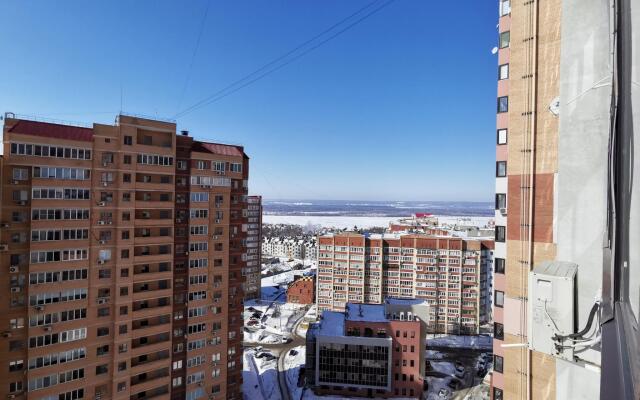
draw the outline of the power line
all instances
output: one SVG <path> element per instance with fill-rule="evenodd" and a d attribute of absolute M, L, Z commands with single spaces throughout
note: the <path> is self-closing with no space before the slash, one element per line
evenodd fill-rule
<path fill-rule="evenodd" d="M 199 47 L 204 29 L 205 24 L 208 14 L 210 8 L 211 0 L 207 0 L 207 5 L 201 21 L 199 30 L 196 42 L 191 58 L 186 77 L 180 96 L 179 95 L 178 109 L 180 108 L 186 91 L 191 78 L 191 76 L 195 60 Z"/>
<path fill-rule="evenodd" d="M 202 107 L 211 104 L 224 98 L 282 68 L 286 66 L 300 58 L 350 29 L 395 1 L 396 0 L 390 0 L 366 14 L 322 41 L 274 68 L 270 69 L 254 78 L 235 88 L 229 91 L 228 90 L 282 60 L 334 29 L 338 26 L 379 2 L 379 0 L 374 1 L 363 7 L 325 30 L 319 34 L 299 45 L 281 56 L 266 64 L 251 73 L 182 111 L 175 115 L 174 118 L 181 117 Z"/>

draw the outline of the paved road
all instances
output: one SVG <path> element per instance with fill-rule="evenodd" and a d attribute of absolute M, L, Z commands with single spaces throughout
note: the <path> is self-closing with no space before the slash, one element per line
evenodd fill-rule
<path fill-rule="evenodd" d="M 293 325 L 292 332 L 292 341 L 284 346 L 280 351 L 278 362 L 278 379 L 282 400 L 292 400 L 287 382 L 286 369 L 285 371 L 284 361 L 290 350 L 294 348 L 305 344 L 305 338 L 297 334 L 297 330 L 299 325 L 302 321 L 306 313 L 303 313 L 296 321 Z"/>

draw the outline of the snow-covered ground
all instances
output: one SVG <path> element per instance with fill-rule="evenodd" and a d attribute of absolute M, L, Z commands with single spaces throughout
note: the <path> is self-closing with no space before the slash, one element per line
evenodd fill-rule
<path fill-rule="evenodd" d="M 263 217 L 263 223 L 272 224 L 289 224 L 305 226 L 309 224 L 314 225 L 319 225 L 325 228 L 350 229 L 356 226 L 359 228 L 384 227 L 388 227 L 390 222 L 395 221 L 403 217 L 398 216 L 394 217 L 388 216 L 381 217 L 375 216 L 310 216 L 288 215 L 275 215 L 265 214 Z M 444 216 L 437 216 L 439 220 L 440 224 L 458 224 L 480 226 L 484 226 L 495 217 L 483 217 Z"/>
<path fill-rule="evenodd" d="M 296 353 L 292 355 L 290 350 L 285 356 L 284 363 L 284 368 L 286 375 L 287 384 L 290 390 L 291 397 L 294 399 L 299 399 L 302 394 L 303 388 L 297 386 L 301 369 L 305 364 L 305 346 L 297 346 L 291 350 Z"/>
<path fill-rule="evenodd" d="M 245 323 L 244 336 L 243 340 L 248 343 L 265 344 L 272 344 L 281 343 L 285 340 L 291 337 L 291 332 L 297 319 L 306 312 L 304 305 L 292 304 L 287 303 L 281 304 L 279 303 L 271 307 L 263 305 L 261 306 L 254 305 L 250 307 L 262 312 L 262 319 L 253 319 L 258 322 L 251 326 L 248 323 L 255 311 L 250 311 L 245 306 Z"/>
<path fill-rule="evenodd" d="M 277 368 L 277 359 L 271 360 L 266 360 L 266 358 L 256 358 L 256 352 L 252 349 L 245 349 L 244 354 L 243 377 L 243 398 L 246 400 L 270 399 L 279 400 L 281 396 L 277 380 L 278 373 Z"/>
<path fill-rule="evenodd" d="M 299 275 L 306 274 L 310 273 L 314 267 L 308 267 L 301 270 L 291 270 L 274 275 L 268 277 L 262 278 L 262 287 L 268 287 L 273 286 L 286 285 L 294 281 L 294 275 Z"/>

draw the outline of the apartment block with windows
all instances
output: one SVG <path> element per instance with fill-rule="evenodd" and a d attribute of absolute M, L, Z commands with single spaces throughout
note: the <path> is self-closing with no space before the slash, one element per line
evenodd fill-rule
<path fill-rule="evenodd" d="M 247 200 L 248 204 L 247 209 L 247 257 L 246 266 L 243 271 L 245 279 L 244 287 L 245 299 L 259 299 L 261 295 L 261 274 L 262 234 L 262 196 L 248 196 Z"/>
<path fill-rule="evenodd" d="M 2 306 L 0 362 L 6 363 L 8 373 L 0 375 L 0 396 L 19 398 L 68 399 L 178 399 L 211 396 L 218 398 L 240 398 L 240 358 L 242 273 L 245 255 L 245 220 L 248 159 L 241 147 L 197 142 L 186 136 L 177 136 L 175 123 L 123 115 L 119 115 L 114 125 L 71 126 L 20 119 L 8 113 L 4 126 L 4 155 L 2 159 L 2 206 L 0 210 L 0 264 L 7 267 L 0 284 L 8 299 Z M 223 176 L 216 174 L 215 163 L 225 164 Z"/>
<path fill-rule="evenodd" d="M 509 0 L 499 0 L 499 6 L 497 87 L 496 131 L 495 204 L 495 241 L 493 275 L 493 291 L 489 296 L 493 296 L 492 307 L 492 312 L 494 327 L 494 343 L 493 350 L 494 354 L 493 391 L 498 394 L 496 398 L 500 398 L 504 386 L 502 372 L 502 364 L 504 353 L 501 346 L 504 342 L 504 314 L 503 316 L 505 285 L 505 266 L 507 250 L 506 235 L 508 210 L 507 205 L 508 189 L 509 189 L 507 168 L 508 154 L 509 116 L 510 51 L 511 7 Z"/>
<path fill-rule="evenodd" d="M 369 304 L 347 303 L 344 312 L 324 311 L 319 323 L 311 325 L 306 336 L 306 365 L 305 374 L 307 382 L 317 394 L 329 394 L 349 397 L 354 396 L 373 398 L 421 398 L 424 389 L 425 369 L 425 351 L 426 321 L 429 307 L 426 301 L 389 298 L 382 304 Z"/>
<path fill-rule="evenodd" d="M 481 324 L 487 322 L 491 312 L 487 309 L 490 281 L 487 270 L 491 267 L 493 242 L 489 240 L 472 240 L 450 237 L 439 237 L 421 234 L 362 235 L 355 233 L 322 235 L 318 239 L 317 305 L 319 310 L 343 311 L 347 302 L 368 303 L 381 303 L 388 297 L 426 300 L 430 306 L 430 317 L 426 320 L 428 332 L 466 334 L 477 334 Z"/>

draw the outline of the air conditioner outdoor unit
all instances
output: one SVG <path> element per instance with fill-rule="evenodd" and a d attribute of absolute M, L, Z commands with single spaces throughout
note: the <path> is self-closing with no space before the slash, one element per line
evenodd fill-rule
<path fill-rule="evenodd" d="M 11 292 L 13 293 L 17 293 L 21 292 L 21 288 L 19 287 L 11 287 Z"/>
<path fill-rule="evenodd" d="M 44 310 L 44 306 L 40 305 L 36 305 L 35 307 L 34 305 L 34 309 L 37 311 L 42 311 Z"/>
<path fill-rule="evenodd" d="M 105 160 L 102 164 L 103 167 L 106 167 L 109 163 L 106 161 Z"/>
<path fill-rule="evenodd" d="M 6 222 L 2 222 L 4 223 L 0 224 L 1 227 L 4 228 L 9 228 L 10 226 L 10 224 Z"/>
<path fill-rule="evenodd" d="M 98 223 L 100 225 L 105 225 L 105 221 L 101 220 L 99 220 Z"/>
<path fill-rule="evenodd" d="M 103 201 L 99 201 L 97 205 L 101 207 L 104 207 L 106 204 L 107 203 Z"/>
<path fill-rule="evenodd" d="M 4 331 L 3 333 L 2 331 L 2 336 L 6 338 L 12 337 L 12 333 L 8 331 Z"/>
<path fill-rule="evenodd" d="M 221 223 L 221 219 L 215 219 L 215 223 L 217 224 Z"/>
<path fill-rule="evenodd" d="M 19 268 L 14 266 L 12 266 L 9 268 L 9 272 L 12 273 L 17 273 L 19 272 Z"/>
<path fill-rule="evenodd" d="M 102 304 L 106 304 L 108 299 L 103 297 L 101 297 L 97 299 L 97 304 L 102 305 Z"/>
<path fill-rule="evenodd" d="M 499 210 L 501 214 L 501 215 L 505 216 L 503 215 L 507 215 L 507 209 L 505 208 L 500 208 Z"/>
<path fill-rule="evenodd" d="M 0 244 L 0 251 L 8 251 L 8 245 L 6 244 Z"/>
<path fill-rule="evenodd" d="M 98 262 L 96 263 L 101 264 L 105 264 L 105 260 L 101 259 L 100 259 L 96 261 Z"/>
<path fill-rule="evenodd" d="M 50 332 L 52 329 L 52 327 L 50 326 L 44 326 L 43 329 L 48 332 Z"/>
<path fill-rule="evenodd" d="M 12 180 L 12 181 L 11 183 L 15 185 L 19 184 L 20 183 L 19 180 Z"/>
<path fill-rule="evenodd" d="M 184 255 L 188 256 L 189 255 L 189 251 L 185 251 Z"/>
<path fill-rule="evenodd" d="M 105 181 L 101 183 L 104 185 L 102 186 L 107 187 L 109 183 Z"/>
<path fill-rule="evenodd" d="M 99 244 L 103 245 L 106 244 L 106 240 L 101 240 L 100 239 Z"/>
<path fill-rule="evenodd" d="M 15 399 L 16 397 L 16 395 L 14 394 L 11 394 L 7 395 L 7 398 L 10 399 Z"/>
<path fill-rule="evenodd" d="M 18 204 L 22 206 L 26 206 L 27 205 L 27 201 L 23 200 L 22 201 L 18 201 Z"/>

